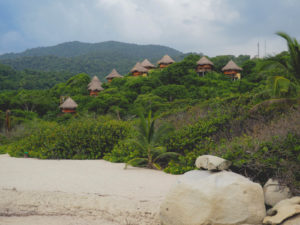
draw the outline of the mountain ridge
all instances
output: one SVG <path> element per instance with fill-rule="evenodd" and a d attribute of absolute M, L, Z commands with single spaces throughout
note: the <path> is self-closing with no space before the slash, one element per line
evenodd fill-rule
<path fill-rule="evenodd" d="M 163 55 L 168 54 L 176 61 L 183 59 L 184 55 L 183 53 L 175 49 L 166 46 L 158 45 L 142 45 L 111 41 L 95 43 L 86 43 L 75 41 L 71 42 L 66 42 L 54 46 L 33 48 L 20 53 L 9 53 L 0 56 L 0 63 L 10 66 L 16 70 L 33 70 L 51 72 L 49 71 L 60 72 L 65 71 L 75 75 L 79 73 L 86 73 L 91 76 L 96 75 L 103 81 L 104 77 L 110 73 L 113 68 L 117 69 L 118 72 L 126 75 L 137 62 L 148 58 L 154 65 Z"/>
<path fill-rule="evenodd" d="M 92 43 L 76 41 L 64 42 L 56 45 L 50 46 L 43 46 L 39 47 L 31 48 L 19 53 L 5 53 L 0 56 L 0 60 L 7 59 L 12 59 L 25 56 L 47 56 L 70 57 L 74 57 L 86 54 L 92 52 L 105 51 L 108 47 L 128 49 L 129 48 L 163 48 L 178 54 L 183 54 L 183 53 L 173 48 L 167 46 L 150 44 L 145 45 L 115 41 L 106 41 L 102 42 Z M 67 50 L 67 52 L 64 51 Z"/>

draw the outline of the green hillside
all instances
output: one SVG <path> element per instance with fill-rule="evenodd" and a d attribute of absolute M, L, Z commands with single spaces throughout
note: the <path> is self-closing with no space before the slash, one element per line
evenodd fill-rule
<path fill-rule="evenodd" d="M 21 71 L 16 70 L 7 65 L 0 64 L 0 92 L 7 90 L 12 90 L 25 89 L 29 90 L 36 89 L 48 89 L 54 86 L 55 84 L 66 81 L 68 79 L 73 75 L 69 72 L 51 71 L 38 71 L 26 69 Z"/>
<path fill-rule="evenodd" d="M 200 55 L 192 54 L 164 69 L 156 69 L 149 71 L 148 76 L 133 76 L 129 74 L 102 85 L 104 89 L 95 97 L 90 96 L 87 86 L 91 80 L 91 74 L 80 73 L 45 90 L 8 90 L 0 92 L 0 153 L 7 153 L 16 157 L 24 157 L 24 153 L 31 157 L 49 159 L 104 159 L 114 162 L 123 162 L 136 166 L 143 166 L 159 168 L 169 173 L 179 174 L 195 169 L 195 159 L 200 155 L 208 154 L 222 157 L 232 162 L 231 170 L 263 184 L 270 178 L 275 178 L 286 184 L 295 195 L 300 195 L 300 54 L 298 42 L 287 37 L 289 51 L 271 57 L 252 59 L 247 56 L 218 56 L 210 59 L 214 64 L 215 70 L 201 76 L 195 72 Z M 219 71 L 232 57 L 242 68 L 241 79 L 233 80 Z M 77 103 L 76 114 L 63 113 L 59 106 L 68 95 Z M 9 77 L 18 78 L 20 72 L 3 65 L 2 73 Z M 157 138 L 148 138 L 149 133 Z M 49 79 L 45 74 L 39 74 Z M 8 80 L 4 77 L 1 82 Z M 151 123 L 156 119 L 157 124 Z M 69 109 L 74 110 L 74 105 Z"/>
<path fill-rule="evenodd" d="M 153 45 L 144 45 L 130 44 L 112 41 L 92 44 L 91 43 L 71 42 L 65 43 L 50 47 L 43 47 L 26 50 L 26 52 L 5 54 L 0 57 L 0 63 L 8 65 L 17 70 L 21 70 L 28 69 L 42 71 L 67 71 L 73 74 L 82 73 L 87 73 L 91 75 L 98 75 L 101 80 L 115 68 L 122 74 L 127 74 L 137 61 L 141 61 L 147 58 L 153 63 L 156 63 L 163 55 L 167 54 L 174 58 L 176 61 L 183 58 L 181 52 L 165 46 Z"/>
<path fill-rule="evenodd" d="M 20 65 L 20 67 L 25 64 L 32 64 L 31 68 L 39 67 L 43 68 L 41 70 L 37 69 L 29 69 L 17 70 L 8 65 L 0 64 L 0 91 L 7 90 L 30 89 L 28 90 L 37 89 L 48 89 L 61 82 L 67 81 L 71 76 L 80 73 L 79 71 L 85 71 L 85 69 L 79 69 L 89 66 L 90 69 L 94 68 L 95 70 L 99 67 L 94 58 L 90 54 L 90 58 L 86 58 L 86 63 L 78 58 L 78 62 L 73 62 L 77 59 L 65 58 L 61 58 L 53 56 L 36 56 L 34 61 L 31 57 L 25 57 L 14 59 L 13 61 L 15 65 Z M 117 68 L 122 66 L 124 72 L 119 72 L 123 74 L 127 74 L 131 68 L 132 64 L 128 57 L 120 58 L 120 62 L 116 63 L 114 60 L 100 61 L 107 66 L 99 68 L 97 73 L 86 73 L 90 76 L 97 75 L 101 72 L 105 77 L 111 70 L 111 68 Z M 244 62 L 250 59 L 250 56 L 242 55 L 236 57 L 232 55 L 224 55 L 222 56 L 218 56 L 211 58 L 215 65 L 215 70 L 221 73 L 221 68 L 231 59 L 235 61 L 239 65 L 243 65 Z M 177 61 L 182 58 L 190 54 L 183 54 L 176 58 Z M 61 68 L 58 70 L 52 70 L 52 68 Z M 89 62 L 95 62 L 92 66 Z"/>

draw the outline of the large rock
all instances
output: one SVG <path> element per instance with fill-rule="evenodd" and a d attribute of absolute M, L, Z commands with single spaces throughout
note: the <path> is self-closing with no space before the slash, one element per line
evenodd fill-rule
<path fill-rule="evenodd" d="M 196 167 L 202 169 L 219 171 L 220 170 L 224 170 L 228 169 L 231 164 L 231 162 L 219 157 L 210 155 L 202 155 L 197 158 L 195 162 Z"/>
<path fill-rule="evenodd" d="M 242 176 L 231 172 L 225 171 L 215 173 L 208 171 L 195 170 L 186 173 L 181 177 L 176 184 L 167 195 L 160 208 L 160 220 L 163 225 L 237 225 L 246 224 L 257 225 L 261 223 L 266 214 L 262 187 L 258 184 L 253 182 Z"/>
<path fill-rule="evenodd" d="M 276 204 L 272 209 L 268 210 L 268 216 L 264 218 L 263 223 L 263 224 L 268 225 L 275 225 L 280 224 L 285 220 L 295 215 L 300 214 L 300 197 L 294 197 L 292 198 L 283 200 Z"/>
<path fill-rule="evenodd" d="M 300 214 L 298 215 L 297 215 L 293 217 L 292 217 L 285 221 L 282 225 L 300 225 Z"/>
<path fill-rule="evenodd" d="M 265 202 L 267 205 L 274 206 L 279 202 L 285 199 L 287 199 L 291 197 L 292 196 L 290 190 L 287 186 L 279 184 L 279 183 L 277 180 L 269 179 L 263 188 L 264 192 Z"/>

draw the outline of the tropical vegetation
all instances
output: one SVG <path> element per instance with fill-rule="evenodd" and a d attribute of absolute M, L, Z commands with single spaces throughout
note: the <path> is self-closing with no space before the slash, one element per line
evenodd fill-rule
<path fill-rule="evenodd" d="M 79 73 L 55 84 L 47 89 L 16 87 L 12 83 L 12 87 L 0 92 L 0 126 L 4 129 L 0 134 L 0 152 L 6 152 L 13 156 L 22 157 L 26 151 L 30 157 L 45 158 L 98 159 L 102 158 L 111 161 L 162 169 L 169 173 L 180 174 L 195 168 L 194 163 L 198 156 L 204 154 L 213 154 L 233 161 L 232 170 L 249 177 L 254 180 L 263 183 L 270 177 L 276 177 L 289 186 L 295 194 L 300 192 L 300 80 L 298 71 L 299 57 L 299 45 L 296 40 L 280 33 L 288 42 L 288 51 L 272 56 L 251 59 L 247 56 L 217 56 L 209 59 L 215 64 L 215 70 L 202 77 L 195 72 L 196 64 L 201 55 L 189 54 L 182 60 L 164 69 L 155 69 L 149 72 L 148 77 L 134 77 L 129 74 L 102 85 L 104 89 L 97 97 L 89 96 L 87 86 L 93 74 Z M 233 81 L 222 74 L 221 69 L 231 58 L 243 68 L 242 79 Z M 58 107 L 62 96 L 71 96 L 79 106 L 75 115 L 62 114 Z M 16 73 L 23 73 L 4 66 L 7 75 L 4 81 L 17 79 Z M 10 109 L 10 130 L 6 125 L 6 109 Z M 39 82 L 49 78 L 41 76 Z"/>

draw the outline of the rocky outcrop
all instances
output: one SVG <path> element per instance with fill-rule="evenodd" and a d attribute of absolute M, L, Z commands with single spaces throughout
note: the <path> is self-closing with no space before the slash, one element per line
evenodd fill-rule
<path fill-rule="evenodd" d="M 210 155 L 202 155 L 197 158 L 195 163 L 196 167 L 200 169 L 204 169 L 214 171 L 219 171 L 228 169 L 231 164 L 231 162 L 219 157 Z"/>
<path fill-rule="evenodd" d="M 257 225 L 261 223 L 266 214 L 265 209 L 263 191 L 260 185 L 252 182 L 243 176 L 230 172 L 224 171 L 216 173 L 209 171 L 204 171 L 194 170 L 187 173 L 180 177 L 177 183 L 167 195 L 160 208 L 160 216 L 161 224 L 166 225 L 225 225 L 237 225 L 246 224 Z"/>
<path fill-rule="evenodd" d="M 274 206 L 279 202 L 285 199 L 287 199 L 291 197 L 291 193 L 289 188 L 287 186 L 279 184 L 279 183 L 277 180 L 269 179 L 262 189 L 264 190 L 265 204 L 266 204 L 273 207 Z"/>
<path fill-rule="evenodd" d="M 293 217 L 292 217 L 285 221 L 282 225 L 300 225 L 300 214 L 298 215 L 297 215 Z"/>
<path fill-rule="evenodd" d="M 272 209 L 268 210 L 268 216 L 263 220 L 263 224 L 268 225 L 276 225 L 280 224 L 284 221 L 295 215 L 300 214 L 300 197 L 294 197 L 289 199 L 283 200 L 276 204 Z M 295 225 L 297 224 L 292 224 Z"/>

